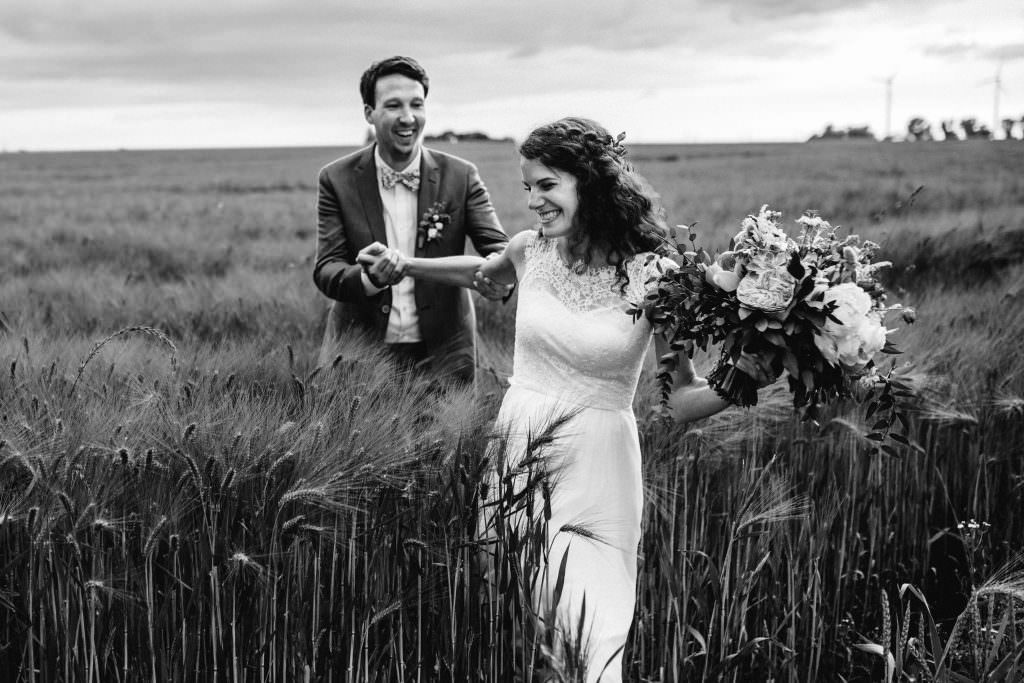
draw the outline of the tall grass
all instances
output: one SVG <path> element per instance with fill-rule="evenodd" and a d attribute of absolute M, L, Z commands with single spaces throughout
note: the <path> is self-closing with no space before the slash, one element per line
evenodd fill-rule
<path fill-rule="evenodd" d="M 512 499 L 486 473 L 501 449 L 486 437 L 511 364 L 512 305 L 480 303 L 481 369 L 478 392 L 439 389 L 431 378 L 399 373 L 369 345 L 353 338 L 330 367 L 314 367 L 323 309 L 309 282 L 311 171 L 333 154 L 325 149 L 217 153 L 26 155 L 0 157 L 15 179 L 0 190 L 0 212 L 11 229 L 0 234 L 0 360 L 0 678 L 25 681 L 390 680 L 575 680 L 583 641 L 553 630 L 537 587 L 558 585 L 558 558 L 543 558 L 543 486 L 525 534 Z M 737 217 L 772 199 L 791 212 L 813 205 L 883 242 L 900 299 L 919 310 L 919 323 L 900 332 L 897 372 L 918 391 L 909 426 L 918 446 L 892 457 L 875 453 L 859 410 L 837 405 L 816 424 L 795 422 L 780 391 L 767 392 L 755 410 L 729 410 L 691 427 L 665 425 L 653 415 L 653 380 L 645 376 L 638 400 L 646 489 L 637 618 L 624 657 L 635 680 L 879 680 L 917 675 L 941 680 L 1020 679 L 1022 645 L 1020 575 L 1012 561 L 1024 532 L 1024 378 L 1016 344 L 1022 332 L 1020 241 L 1024 208 L 1020 153 L 1007 146 L 827 146 L 639 147 L 634 160 L 663 193 L 674 218 L 705 222 L 704 243 L 716 247 Z M 480 147 L 477 160 L 509 225 L 526 217 L 507 187 L 515 170 L 507 147 Z M 885 212 L 920 183 L 926 185 L 910 209 Z M 153 335 L 116 332 L 138 326 L 157 327 L 172 345 Z M 59 192 L 36 195 L 47 182 Z"/>

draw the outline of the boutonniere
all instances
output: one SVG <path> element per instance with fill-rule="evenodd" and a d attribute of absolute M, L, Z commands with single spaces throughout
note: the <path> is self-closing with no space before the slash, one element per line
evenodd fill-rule
<path fill-rule="evenodd" d="M 451 216 L 443 211 L 447 205 L 440 201 L 434 203 L 423 215 L 418 225 L 417 238 L 417 248 L 422 248 L 426 245 L 438 239 L 442 236 L 444 229 L 451 223 Z"/>

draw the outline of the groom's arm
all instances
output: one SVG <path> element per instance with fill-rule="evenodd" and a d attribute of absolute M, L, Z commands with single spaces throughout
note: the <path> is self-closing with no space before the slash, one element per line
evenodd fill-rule
<path fill-rule="evenodd" d="M 318 217 L 318 230 L 316 256 L 313 275 L 316 286 L 329 298 L 341 301 L 363 300 L 375 292 L 368 290 L 364 283 L 365 275 L 361 266 L 355 262 L 356 253 L 346 233 L 337 190 L 326 168 L 320 171 L 318 182 L 317 213 Z"/>
<path fill-rule="evenodd" d="M 466 233 L 478 253 L 484 256 L 494 253 L 499 253 L 504 250 L 509 240 L 499 221 L 486 188 L 481 179 L 477 169 L 473 164 L 468 165 L 466 192 Z"/>

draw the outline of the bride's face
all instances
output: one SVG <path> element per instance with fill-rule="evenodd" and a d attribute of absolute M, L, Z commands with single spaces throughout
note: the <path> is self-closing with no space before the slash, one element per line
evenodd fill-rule
<path fill-rule="evenodd" d="M 522 158 L 520 162 L 524 188 L 529 194 L 528 208 L 538 213 L 543 236 L 551 238 L 567 236 L 573 232 L 575 215 L 578 207 L 577 180 L 572 174 L 548 167 L 537 160 Z"/>

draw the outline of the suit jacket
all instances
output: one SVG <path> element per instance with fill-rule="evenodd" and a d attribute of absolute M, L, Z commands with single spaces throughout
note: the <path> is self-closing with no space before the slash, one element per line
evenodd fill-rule
<path fill-rule="evenodd" d="M 335 356 L 337 339 L 348 330 L 360 330 L 383 343 L 390 311 L 391 288 L 369 297 L 364 291 L 360 266 L 354 262 L 359 251 L 374 241 L 387 243 L 374 154 L 372 145 L 328 164 L 318 173 L 318 236 L 313 278 L 319 290 L 332 300 L 320 355 L 320 365 L 330 363 Z M 416 248 L 415 257 L 435 257 L 464 254 L 467 236 L 481 255 L 502 251 L 508 241 L 475 166 L 461 158 L 423 147 L 421 159 L 417 219 L 438 201 L 451 219 L 438 238 Z M 469 290 L 422 281 L 415 282 L 415 296 L 421 336 L 435 367 L 462 380 L 472 381 L 475 368 L 475 314 Z"/>

